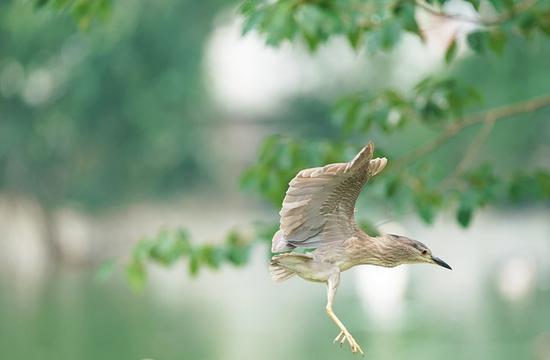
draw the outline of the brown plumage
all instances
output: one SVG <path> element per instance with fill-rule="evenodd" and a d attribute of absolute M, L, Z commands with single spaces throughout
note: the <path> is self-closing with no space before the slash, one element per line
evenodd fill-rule
<path fill-rule="evenodd" d="M 355 204 L 362 188 L 370 178 L 380 173 L 388 163 L 386 158 L 373 158 L 374 145 L 370 142 L 350 162 L 331 164 L 321 167 L 301 170 L 290 183 L 280 213 L 280 228 L 274 236 L 272 242 L 272 251 L 279 254 L 272 258 L 270 268 L 272 278 L 276 281 L 283 281 L 295 275 L 310 281 L 325 282 L 328 288 L 326 312 L 341 330 L 335 341 L 341 344 L 347 341 L 350 345 L 352 352 L 364 353 L 358 344 L 332 310 L 333 299 L 339 283 L 340 273 L 356 265 L 368 264 L 391 267 L 407 263 L 433 263 L 450 269 L 450 265 L 431 255 L 431 251 L 422 243 L 402 236 L 388 234 L 373 238 L 357 227 L 354 216 Z M 307 253 L 296 253 L 291 251 L 297 248 L 315 249 Z"/>

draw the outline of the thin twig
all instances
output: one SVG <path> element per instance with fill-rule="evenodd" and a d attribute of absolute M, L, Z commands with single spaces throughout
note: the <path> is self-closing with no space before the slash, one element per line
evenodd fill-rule
<path fill-rule="evenodd" d="M 454 175 L 460 175 L 470 164 L 474 160 L 480 149 L 483 144 L 491 132 L 494 126 L 495 122 L 495 117 L 487 117 L 483 127 L 481 127 L 480 131 L 470 145 L 464 156 L 457 166 Z"/>
<path fill-rule="evenodd" d="M 550 94 L 543 96 L 496 108 L 483 112 L 477 113 L 466 117 L 461 121 L 454 122 L 443 130 L 441 134 L 432 141 L 418 148 L 407 156 L 405 156 L 398 160 L 393 167 L 394 170 L 399 169 L 416 160 L 432 152 L 447 142 L 451 138 L 466 128 L 485 121 L 488 119 L 494 119 L 494 122 L 519 114 L 531 112 L 550 106 Z"/>
<path fill-rule="evenodd" d="M 477 135 L 468 147 L 463 157 L 458 164 L 452 173 L 444 179 L 442 181 L 439 185 L 440 189 L 445 189 L 450 185 L 460 176 L 467 170 L 470 165 L 475 159 L 485 141 L 490 134 L 494 126 L 496 118 L 489 116 L 485 119 L 484 124 L 480 129 Z"/>

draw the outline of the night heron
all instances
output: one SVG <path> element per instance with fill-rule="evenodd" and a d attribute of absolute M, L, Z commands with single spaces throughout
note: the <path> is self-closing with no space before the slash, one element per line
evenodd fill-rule
<path fill-rule="evenodd" d="M 374 237 L 363 232 L 356 224 L 354 217 L 355 203 L 364 184 L 372 177 L 380 173 L 388 163 L 386 158 L 373 158 L 373 146 L 370 142 L 349 163 L 338 163 L 300 171 L 290 182 L 280 213 L 280 228 L 275 234 L 272 240 L 272 252 L 281 253 L 272 257 L 270 268 L 272 278 L 276 281 L 283 281 L 295 275 L 310 281 L 327 283 L 327 299 L 326 312 L 339 328 L 340 332 L 333 342 L 342 344 L 347 341 L 353 353 L 365 354 L 359 345 L 333 311 L 332 307 L 334 298 L 340 279 L 340 273 L 356 265 L 367 264 L 389 267 L 394 267 L 401 264 L 424 263 L 436 264 L 451 270 L 449 265 L 432 254 L 429 248 L 420 242 L 403 236 L 388 234 Z M 310 252 L 292 252 L 297 248 L 314 250 Z"/>

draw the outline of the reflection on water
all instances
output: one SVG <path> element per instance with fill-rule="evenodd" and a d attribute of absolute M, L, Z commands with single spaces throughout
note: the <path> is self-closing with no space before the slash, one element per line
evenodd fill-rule
<path fill-rule="evenodd" d="M 25 252 L 24 232 L 14 232 L 0 240 L 0 359 L 44 360 L 151 359 L 221 359 L 226 360 L 259 359 L 353 359 L 349 349 L 342 349 L 331 343 L 338 330 L 325 314 L 326 288 L 322 285 L 293 279 L 281 284 L 272 283 L 267 268 L 266 248 L 257 247 L 250 264 L 243 268 L 224 267 L 218 272 L 202 271 L 197 279 L 188 278 L 184 263 L 169 270 L 151 268 L 149 285 L 143 294 L 133 294 L 119 276 L 103 284 L 96 282 L 94 268 L 70 266 L 47 273 L 34 254 Z M 335 310 L 367 353 L 368 359 L 525 359 L 550 360 L 550 274 L 549 211 L 543 209 L 530 212 L 498 213 L 489 212 L 478 215 L 473 225 L 467 230 L 459 228 L 453 219 L 441 219 L 428 228 L 414 221 L 403 221 L 401 228 L 384 231 L 406 234 L 424 242 L 453 266 L 453 271 L 430 265 L 405 266 L 394 269 L 381 269 L 365 266 L 344 273 L 335 303 Z M 103 226 L 114 237 L 128 241 L 139 236 L 135 233 L 122 234 L 124 229 L 142 233 L 148 232 L 133 224 L 147 224 L 157 230 L 161 225 L 132 215 L 126 223 L 117 219 L 118 233 L 114 226 Z M 208 216 L 192 222 L 197 228 L 197 238 L 215 238 L 226 229 L 211 226 Z M 202 211 L 230 223 L 235 214 L 219 207 L 219 213 Z M 157 218 L 166 221 L 165 211 Z M 23 222 L 19 228 L 29 230 Z M 9 225 L 7 219 L 1 225 Z"/>
<path fill-rule="evenodd" d="M 276 290 L 284 297 L 256 307 L 245 306 L 239 308 L 241 319 L 228 326 L 226 313 L 232 309 L 224 307 L 225 298 L 212 299 L 208 293 L 183 295 L 178 306 L 165 306 L 149 293 L 134 295 L 119 283 L 97 284 L 92 273 L 71 271 L 51 275 L 32 301 L 19 301 L 13 286 L 4 277 L 0 286 L 0 347 L 3 359 L 42 359 L 46 360 L 83 359 L 209 359 L 248 358 L 277 359 L 286 358 L 347 359 L 352 356 L 347 349 L 340 349 L 330 341 L 338 331 L 324 315 L 324 289 L 315 284 L 307 300 L 290 298 L 286 291 Z M 483 301 L 468 313 L 459 315 L 434 308 L 410 293 L 406 300 L 402 326 L 383 330 L 368 319 L 375 315 L 366 316 L 358 297 L 348 286 L 339 294 L 336 310 L 366 349 L 371 359 L 550 359 L 550 291 L 537 289 L 531 297 L 519 303 L 512 303 L 501 296 L 497 286 L 487 283 L 482 290 Z M 296 303 L 292 309 L 285 305 L 274 309 L 275 302 Z M 242 337 L 238 344 L 249 344 L 236 349 L 230 345 Z M 214 274 L 209 286 L 217 286 Z M 253 288 L 255 284 L 248 282 L 242 286 Z"/>

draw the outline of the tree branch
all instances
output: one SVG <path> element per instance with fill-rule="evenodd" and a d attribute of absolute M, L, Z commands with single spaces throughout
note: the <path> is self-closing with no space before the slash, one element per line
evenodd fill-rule
<path fill-rule="evenodd" d="M 440 9 L 434 7 L 422 0 L 415 0 L 416 6 L 435 16 L 451 20 L 466 22 L 484 26 L 495 26 L 505 22 L 513 18 L 520 12 L 526 10 L 536 4 L 537 0 L 526 0 L 520 3 L 510 10 L 492 19 L 484 19 L 480 17 L 475 18 L 456 14 L 450 14 L 446 13 Z"/>
<path fill-rule="evenodd" d="M 468 147 L 461 160 L 456 167 L 453 172 L 443 179 L 439 186 L 440 189 L 445 189 L 449 186 L 461 175 L 465 172 L 470 165 L 475 159 L 481 148 L 483 144 L 490 134 L 494 126 L 496 119 L 491 116 L 487 116 L 482 126 L 473 140 Z"/>
<path fill-rule="evenodd" d="M 483 112 L 473 114 L 462 119 L 462 121 L 457 121 L 448 126 L 441 134 L 432 141 L 427 143 L 409 155 L 402 158 L 395 163 L 394 169 L 399 169 L 416 160 L 432 152 L 441 146 L 465 128 L 481 123 L 489 119 L 493 122 L 507 118 L 514 115 L 532 112 L 550 106 L 550 94 L 543 96 L 496 108 Z"/>

